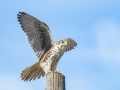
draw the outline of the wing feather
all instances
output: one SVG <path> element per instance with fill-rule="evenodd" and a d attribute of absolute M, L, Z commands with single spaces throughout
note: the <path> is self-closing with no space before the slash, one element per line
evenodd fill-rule
<path fill-rule="evenodd" d="M 77 44 L 73 39 L 69 38 L 66 39 L 58 41 L 59 42 L 63 41 L 67 41 L 67 45 L 65 45 L 63 49 L 64 49 L 65 53 L 66 52 L 70 50 L 74 49 L 74 48 Z"/>
<path fill-rule="evenodd" d="M 43 22 L 42 22 L 36 18 L 24 12 L 19 12 L 18 17 L 17 16 L 19 23 L 20 21 L 21 26 L 23 30 L 27 35 L 28 36 L 28 40 L 31 46 L 39 59 L 41 59 L 45 53 L 49 50 L 54 42 L 54 41 L 51 34 L 49 27 Z"/>

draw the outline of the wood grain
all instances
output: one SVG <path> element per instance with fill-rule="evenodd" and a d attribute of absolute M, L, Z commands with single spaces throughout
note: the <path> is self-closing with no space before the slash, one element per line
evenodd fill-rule
<path fill-rule="evenodd" d="M 49 72 L 46 76 L 46 90 L 65 90 L 65 76 L 62 74 L 58 72 Z"/>

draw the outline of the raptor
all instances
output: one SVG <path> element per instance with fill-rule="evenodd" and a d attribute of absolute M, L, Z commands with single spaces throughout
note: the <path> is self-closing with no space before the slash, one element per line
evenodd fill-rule
<path fill-rule="evenodd" d="M 70 51 L 68 50 L 74 49 L 74 48 L 77 44 L 73 39 L 69 38 L 67 38 L 63 40 L 61 40 L 57 42 L 55 42 L 52 36 L 49 28 L 45 23 L 30 15 L 24 12 L 19 12 L 19 14 L 17 14 L 18 21 L 19 21 L 23 30 L 26 34 L 28 36 L 28 40 L 35 53 L 38 58 L 38 61 L 34 64 L 26 68 L 22 71 L 21 76 L 22 80 L 27 81 L 35 80 L 37 78 L 39 79 L 42 75 L 42 78 L 45 74 L 45 72 L 57 71 L 56 70 L 56 68 L 58 63 L 60 59 L 64 53 L 65 52 Z"/>

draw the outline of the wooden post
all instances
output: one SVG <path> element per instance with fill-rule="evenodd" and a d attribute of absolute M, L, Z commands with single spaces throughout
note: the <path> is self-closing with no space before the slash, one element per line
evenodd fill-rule
<path fill-rule="evenodd" d="M 58 72 L 49 72 L 46 76 L 46 90 L 65 90 L 65 76 L 62 74 Z"/>

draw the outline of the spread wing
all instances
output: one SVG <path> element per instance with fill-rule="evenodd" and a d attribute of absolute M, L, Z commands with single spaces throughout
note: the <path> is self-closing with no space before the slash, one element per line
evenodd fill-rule
<path fill-rule="evenodd" d="M 59 41 L 67 41 L 67 45 L 64 46 L 65 53 L 66 52 L 70 50 L 74 49 L 74 48 L 77 44 L 73 39 L 69 38 L 62 40 Z"/>
<path fill-rule="evenodd" d="M 19 12 L 18 17 L 17 16 L 19 23 L 20 21 L 21 26 L 23 30 L 27 35 L 28 36 L 28 40 L 31 46 L 39 59 L 40 61 L 41 59 L 44 55 L 51 47 L 54 42 L 54 41 L 51 34 L 49 27 L 43 22 L 42 22 L 36 18 L 24 12 Z"/>

